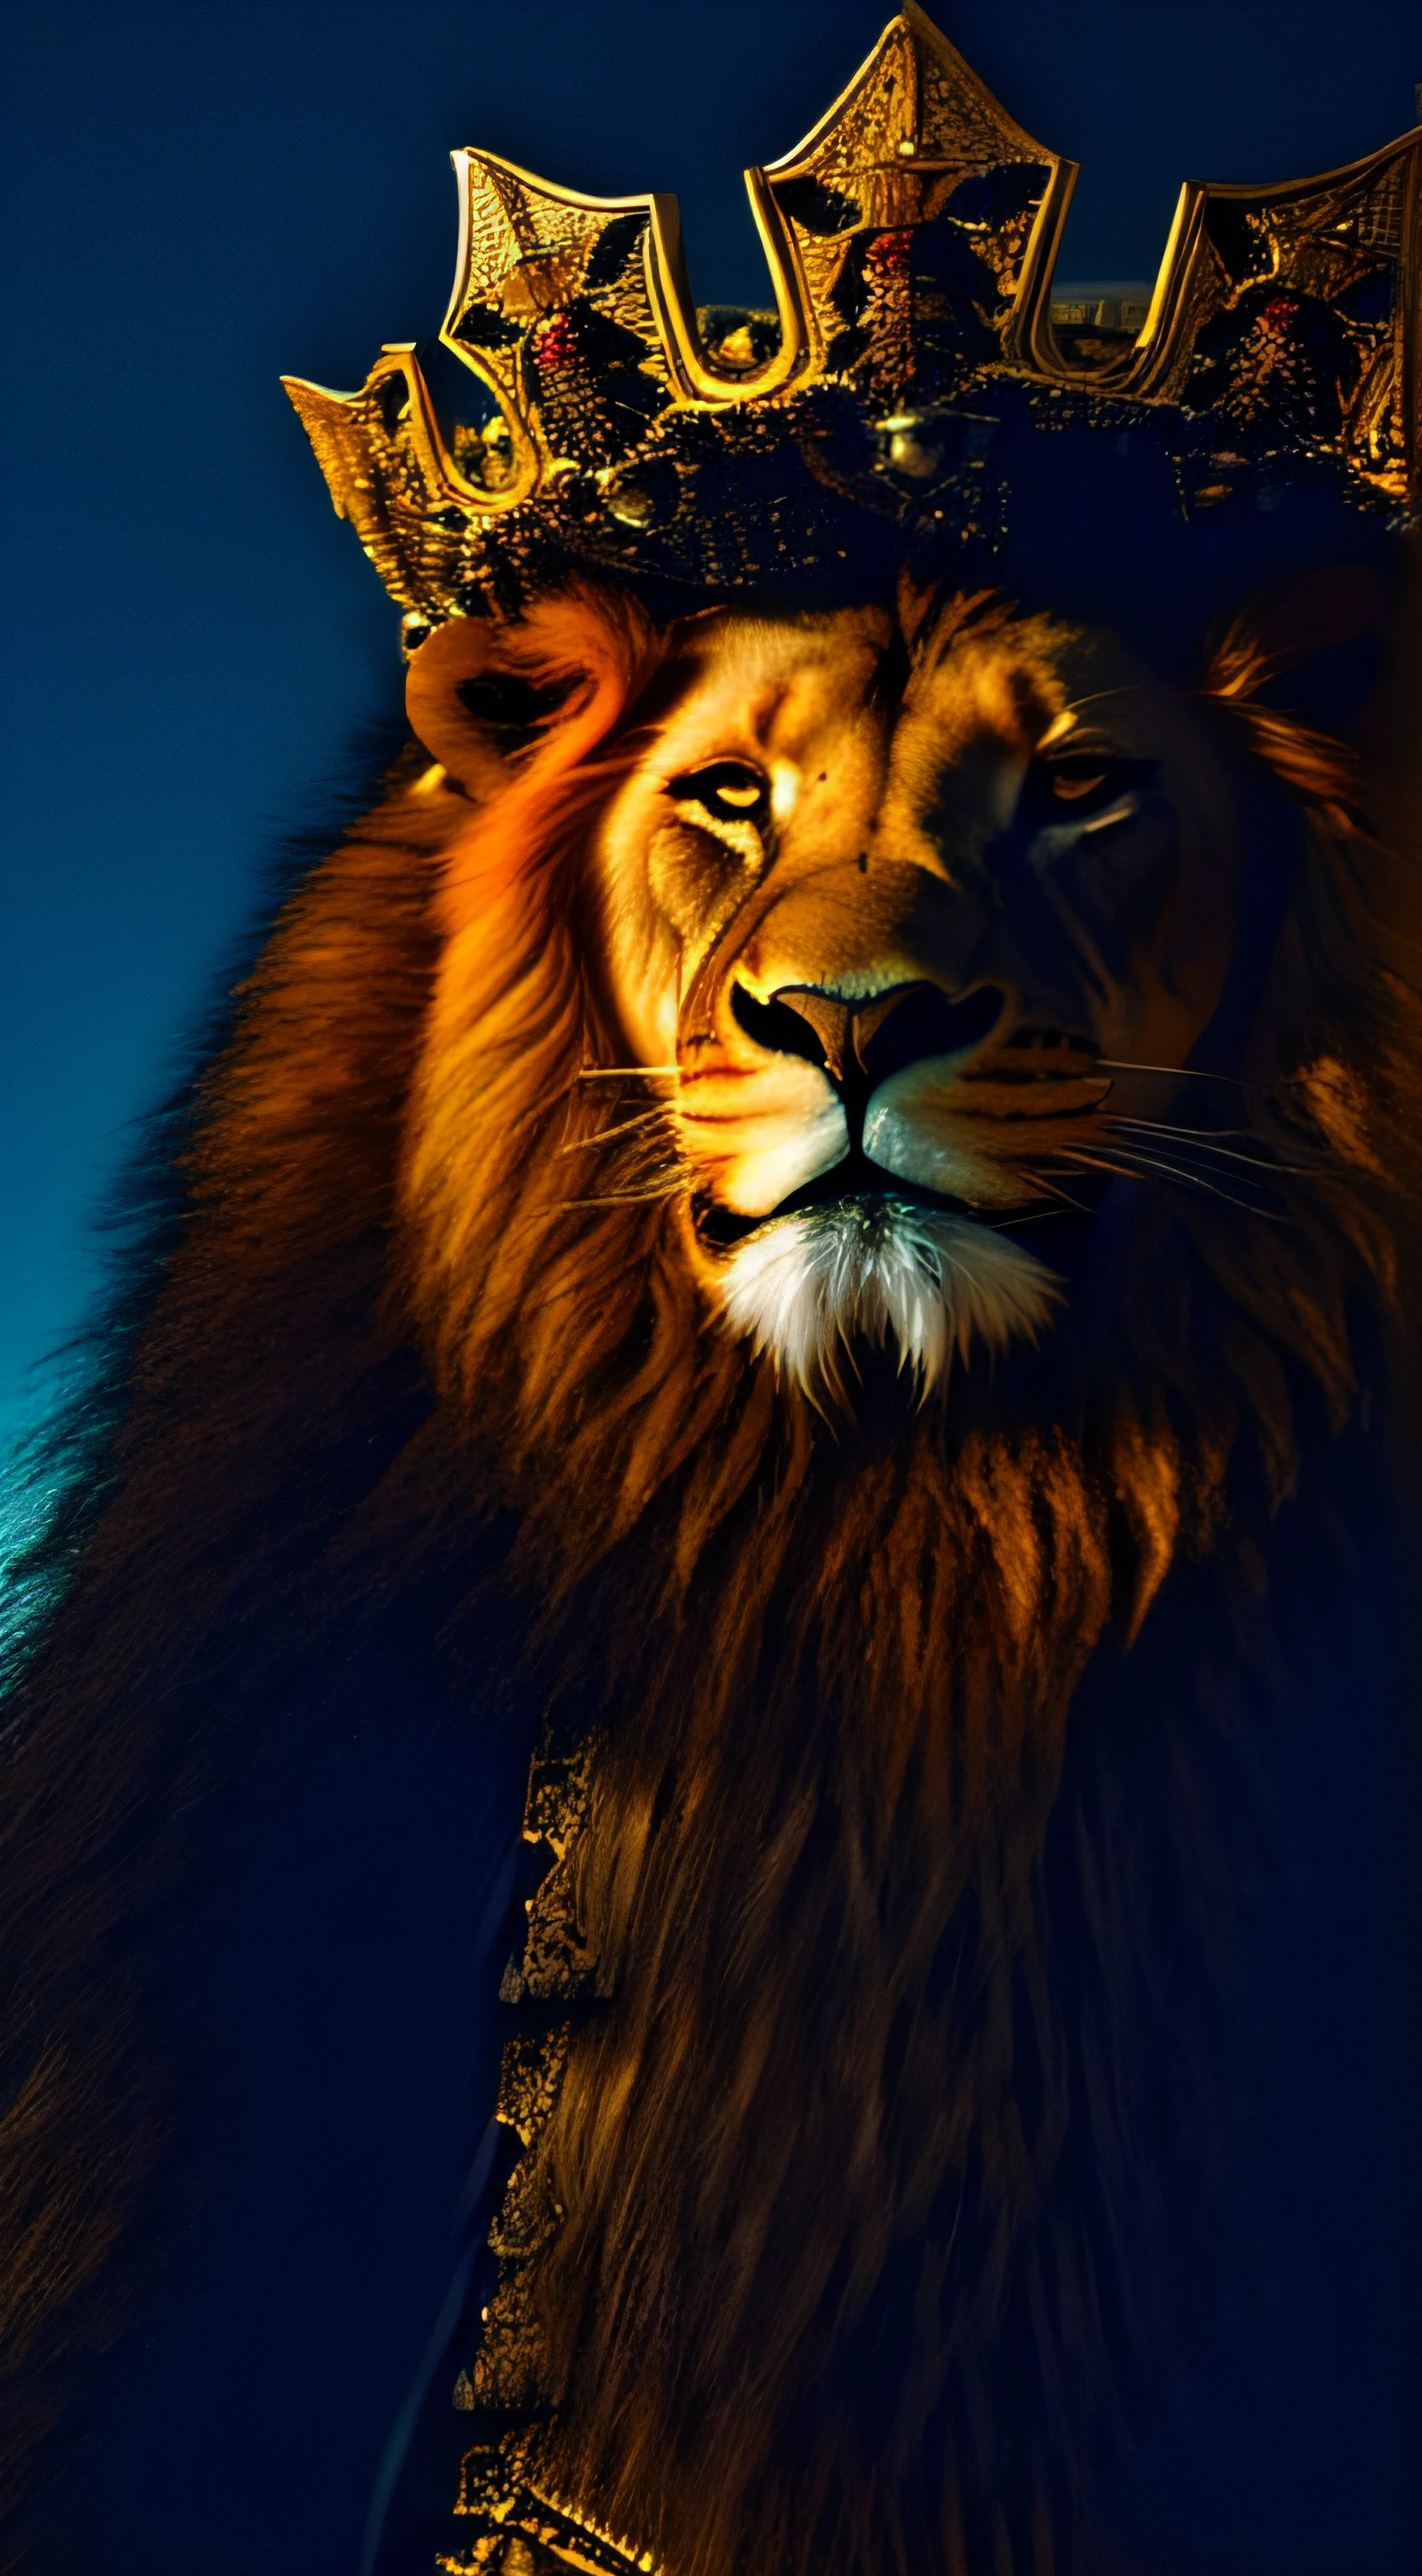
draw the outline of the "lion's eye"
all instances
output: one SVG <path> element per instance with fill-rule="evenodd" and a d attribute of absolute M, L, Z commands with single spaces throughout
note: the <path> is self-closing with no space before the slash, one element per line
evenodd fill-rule
<path fill-rule="evenodd" d="M 1069 815 L 1075 825 L 1086 825 L 1099 815 L 1104 820 L 1123 808 L 1123 801 L 1148 785 L 1154 774 L 1154 763 L 1126 757 L 1099 745 L 1037 758 L 1029 766 L 1018 805 L 1017 826 L 1031 833 L 1062 826 Z"/>
<path fill-rule="evenodd" d="M 668 793 L 679 802 L 699 804 L 709 815 L 727 820 L 756 819 L 768 800 L 768 784 L 760 772 L 746 762 L 719 761 L 696 771 L 686 773 L 670 782 Z"/>

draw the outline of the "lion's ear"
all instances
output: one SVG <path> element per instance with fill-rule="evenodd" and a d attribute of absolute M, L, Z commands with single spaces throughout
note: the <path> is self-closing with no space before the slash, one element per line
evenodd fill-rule
<path fill-rule="evenodd" d="M 528 768 L 580 759 L 609 729 L 658 658 L 659 633 L 629 597 L 584 585 L 533 604 L 517 621 L 473 616 L 454 619 L 434 629 L 411 657 L 405 702 L 412 731 L 454 781 L 481 804 Z"/>

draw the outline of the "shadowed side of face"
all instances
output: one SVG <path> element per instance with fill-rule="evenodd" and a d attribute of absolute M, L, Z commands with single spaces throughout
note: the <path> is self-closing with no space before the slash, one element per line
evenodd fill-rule
<path fill-rule="evenodd" d="M 980 600 L 945 602 L 923 622 L 911 652 L 887 614 L 870 608 L 813 620 L 757 621 L 720 614 L 688 624 L 660 681 L 662 711 L 602 825 L 596 859 L 609 990 L 633 1062 L 673 1069 L 690 1256 L 731 1322 L 807 1383 L 857 1331 L 892 1338 L 925 1378 L 952 1354 L 1042 1330 L 1055 1292 L 1049 1272 L 1013 1236 L 1013 1225 L 1056 1201 L 1066 1158 L 1088 1151 L 1112 1092 L 1151 1115 L 1220 1004 L 1234 940 L 1234 785 L 1199 709 L 1137 668 L 1119 643 Z"/>

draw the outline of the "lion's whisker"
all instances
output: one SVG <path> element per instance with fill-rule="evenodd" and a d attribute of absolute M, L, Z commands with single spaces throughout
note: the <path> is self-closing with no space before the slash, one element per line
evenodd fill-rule
<path fill-rule="evenodd" d="M 671 1198 L 681 1185 L 681 1176 L 673 1180 L 652 1186 L 609 1193 L 570 1198 L 556 1203 L 563 1210 L 619 1205 L 650 1204 Z"/>
<path fill-rule="evenodd" d="M 1260 1175 L 1260 1187 L 1283 1177 L 1314 1177 L 1308 1172 L 1267 1158 L 1231 1153 L 1226 1149 L 1216 1149 L 1188 1143 L 1173 1147 L 1160 1145 L 1152 1139 L 1139 1143 L 1114 1144 L 1108 1139 L 1108 1148 L 1120 1152 L 1130 1152 L 1144 1159 L 1153 1160 L 1159 1168 L 1197 1174 L 1201 1179 L 1215 1175 L 1220 1160 L 1230 1164 L 1241 1177 L 1246 1173 Z"/>
<path fill-rule="evenodd" d="M 1145 1147 L 1109 1143 L 1102 1148 L 1062 1147 L 1062 1158 L 1080 1166 L 1140 1173 L 1156 1173 L 1204 1187 L 1211 1186 L 1207 1176 L 1194 1170 L 1184 1157 L 1178 1160 Z"/>
<path fill-rule="evenodd" d="M 1245 1091 L 1263 1092 L 1264 1086 L 1247 1082 L 1242 1078 L 1189 1067 L 1166 1067 L 1158 1064 L 1098 1058 L 1097 1063 L 1101 1070 L 1144 1073 L 1228 1084 Z"/>
<path fill-rule="evenodd" d="M 665 1105 L 659 1104 L 591 1134 L 565 1142 L 558 1150 L 560 1158 L 599 1146 L 659 1121 L 666 1121 L 671 1113 Z"/>
<path fill-rule="evenodd" d="M 1256 1153 L 1245 1153 L 1218 1143 L 1206 1131 L 1177 1128 L 1168 1123 L 1107 1116 L 1105 1123 L 1117 1128 L 1126 1128 L 1143 1135 L 1185 1139 L 1179 1150 L 1184 1159 L 1192 1152 L 1205 1153 L 1252 1169 L 1299 1177 L 1312 1177 L 1309 1167 L 1286 1164 L 1266 1149 Z"/>
<path fill-rule="evenodd" d="M 650 1077 L 681 1077 L 682 1069 L 678 1064 L 667 1065 L 599 1066 L 584 1066 L 579 1069 L 577 1079 L 581 1081 Z"/>
<path fill-rule="evenodd" d="M 1111 1176 L 1138 1179 L 1157 1176 L 1216 1198 L 1244 1212 L 1275 1222 L 1284 1222 L 1278 1212 L 1230 1192 L 1198 1172 L 1140 1148 L 1119 1146 L 1102 1150 L 1062 1147 L 1062 1157 L 1079 1169 L 1095 1169 Z"/>
<path fill-rule="evenodd" d="M 1079 1213 L 1090 1214 L 1089 1210 L 1043 1170 L 1038 1169 L 1030 1172 L 1028 1176 L 1038 1186 L 1063 1205 Z M 1056 1211 L 1041 1211 L 1042 1215 Z"/>
<path fill-rule="evenodd" d="M 1254 1138 L 1257 1132 L 1248 1127 L 1202 1129 L 1167 1120 L 1144 1120 L 1121 1113 L 1102 1111 L 1100 1115 L 1102 1125 L 1145 1130 L 1207 1140 L 1219 1138 Z"/>
<path fill-rule="evenodd" d="M 1019 1214 L 1000 1218 L 981 1217 L 979 1221 L 996 1231 L 1015 1229 L 1030 1223 L 1046 1221 L 1059 1215 L 1060 1207 L 1054 1206 L 1025 1211 Z M 1079 1203 L 1069 1199 L 1065 1193 L 1053 1189 L 1051 1194 L 1065 1205 L 1076 1207 L 1082 1213 L 1090 1212 L 1079 1208 Z M 1032 1173 L 1031 1177 L 1039 1187 L 1046 1189 L 1049 1185 L 1044 1175 Z"/>

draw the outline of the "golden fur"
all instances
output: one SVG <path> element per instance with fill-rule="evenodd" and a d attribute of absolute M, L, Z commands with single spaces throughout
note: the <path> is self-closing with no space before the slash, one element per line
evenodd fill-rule
<path fill-rule="evenodd" d="M 1091 1975 L 1062 1989 L 1043 1919 L 1043 1856 L 1083 1680 L 1145 1650 L 1164 1587 L 1193 1584 L 1200 1674 L 1229 1656 L 1241 1576 L 1259 1582 L 1275 1516 L 1356 1403 L 1358 1334 L 1394 1343 L 1417 1181 L 1418 946 L 1394 724 L 1374 718 L 1379 837 L 1353 756 L 1260 703 L 1273 647 L 1245 616 L 1217 648 L 1200 704 L 1171 715 L 1208 754 L 1236 834 L 1264 812 L 1290 837 L 1291 887 L 1230 1068 L 1232 1116 L 1270 1172 L 1268 1215 L 1157 1178 L 1115 1189 L 1109 1252 L 1039 1345 L 955 1374 L 920 1407 L 886 1375 L 856 1419 L 832 1418 L 724 1326 L 711 1254 L 690 1221 L 698 1148 L 656 1063 L 615 823 L 694 689 L 704 636 L 657 632 L 629 600 L 574 593 L 507 629 L 448 630 L 415 659 L 411 717 L 440 766 L 405 766 L 380 809 L 292 897 L 251 980 L 187 1146 L 192 1218 L 140 1347 L 123 1483 L 32 1687 L 59 1715 L 11 1816 L 19 1924 L 129 1798 L 160 1721 L 108 1738 L 97 1773 L 77 1675 L 101 1638 L 107 1690 L 140 1691 L 145 1645 L 115 1610 L 136 1562 L 158 1546 L 175 1585 L 237 1587 L 251 1567 L 226 1537 L 305 1437 L 257 1327 L 289 1305 L 352 1313 L 322 1364 L 348 1413 L 413 1328 L 441 1408 L 341 1543 L 406 1563 L 457 1514 L 513 1506 L 511 1580 L 531 1598 L 561 1686 L 595 1693 L 608 1712 L 596 1807 L 580 1856 L 580 1909 L 614 2006 L 579 2036 L 542 2154 L 564 2223 L 540 2262 L 535 2301 L 564 2406 L 555 2438 L 562 2482 L 684 2576 L 725 2576 L 745 2562 L 821 2576 L 1052 2566 L 1074 2527 L 1074 2465 L 1131 2302 L 1132 1931 L 1083 1800 L 1074 1866 Z M 71 2089 L 18 2162 L 19 2340 L 47 2350 L 64 2287 L 51 2247 L 85 2239 L 71 2272 L 95 2271 L 123 2212 L 93 2177 L 135 2155 L 122 2097 L 81 2172 L 72 2105 L 112 2088 L 123 2047 L 82 1972 L 108 1899 L 100 1892 L 47 1931 Z M 1035 743 L 1060 713 L 1065 630 L 992 602 L 906 603 L 814 631 L 816 653 L 872 638 L 911 714 L 940 682 Z M 465 705 L 481 672 L 529 681 L 555 706 L 511 753 Z M 1180 1051 L 1217 1005 L 1230 966 L 1192 929 Z M 1062 2183 L 1083 2124 L 1118 2191 L 1092 2206 Z M 12 2064 L 43 2046 L 42 1976 L 13 2018 Z M 734 916 L 711 888 L 688 992 Z M 247 1381 L 198 1391 L 210 1352 Z M 636 1127 L 598 1149 L 613 1098 Z M 1188 1744 L 1198 1711 L 1181 1691 L 1172 1741 Z"/>

